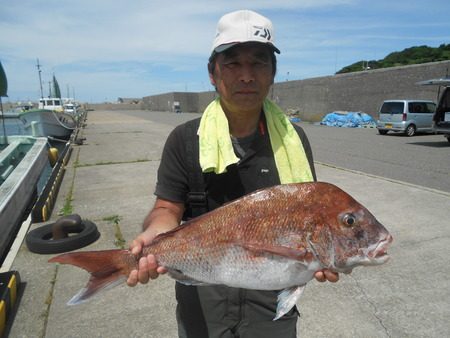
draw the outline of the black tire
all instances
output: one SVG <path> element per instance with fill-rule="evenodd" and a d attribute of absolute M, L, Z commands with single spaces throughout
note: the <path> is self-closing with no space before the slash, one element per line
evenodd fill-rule
<path fill-rule="evenodd" d="M 450 142 L 450 134 L 449 136 L 445 136 L 448 142 Z"/>
<path fill-rule="evenodd" d="M 406 136 L 410 137 L 415 135 L 416 133 L 416 127 L 412 124 L 408 126 L 405 131 Z"/>
<path fill-rule="evenodd" d="M 386 130 L 382 130 L 378 129 L 378 133 L 381 135 L 385 135 L 389 132 Z"/>
<path fill-rule="evenodd" d="M 93 222 L 86 220 L 81 221 L 81 218 L 77 215 L 71 215 L 59 219 L 59 220 L 53 223 L 42 226 L 31 231 L 26 236 L 26 244 L 29 250 L 32 252 L 40 254 L 52 254 L 66 252 L 78 249 L 86 246 L 96 241 L 100 236 L 96 226 Z M 54 230 L 56 224 L 60 225 L 67 237 L 61 238 L 53 238 Z"/>

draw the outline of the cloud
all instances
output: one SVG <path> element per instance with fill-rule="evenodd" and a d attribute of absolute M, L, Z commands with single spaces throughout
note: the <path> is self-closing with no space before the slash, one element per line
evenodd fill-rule
<path fill-rule="evenodd" d="M 206 65 L 217 21 L 223 13 L 242 8 L 241 1 L 231 0 L 204 1 L 102 0 L 47 0 L 44 7 L 40 1 L 28 0 L 2 0 L 0 17 L 0 57 L 8 76 L 11 97 L 35 96 L 39 89 L 35 58 L 40 58 L 45 82 L 55 73 L 60 84 L 75 88 L 82 100 L 101 100 L 122 96 L 143 96 L 160 92 L 180 90 L 209 90 Z M 433 0 L 426 4 L 412 1 L 407 7 L 392 1 L 381 0 L 373 3 L 357 0 L 264 0 L 245 3 L 248 7 L 270 17 L 275 24 L 277 45 L 281 50 L 279 70 L 300 78 L 332 74 L 339 65 L 343 66 L 365 58 L 373 58 L 374 53 L 380 58 L 386 54 L 415 44 L 434 43 L 438 45 L 449 40 L 449 23 L 444 14 L 450 6 L 443 0 Z M 434 20 L 423 20 L 424 14 Z"/>
<path fill-rule="evenodd" d="M 69 62 L 76 60 L 90 59 L 111 61 L 124 59 L 133 60 L 152 60 L 164 59 L 163 55 L 174 53 L 192 55 L 203 55 L 208 52 L 214 33 L 217 19 L 231 8 L 241 8 L 240 2 L 234 1 L 217 1 L 213 4 L 209 1 L 107 1 L 103 0 L 91 1 L 48 1 L 45 7 L 37 1 L 10 1 L 2 15 L 3 20 L 0 24 L 2 35 L 0 42 L 16 52 L 12 56 L 33 50 L 40 53 L 40 57 L 53 63 L 58 63 L 62 60 Z M 351 1 L 311 1 L 289 1 L 259 1 L 257 6 L 258 10 L 275 11 L 293 8 L 309 8 L 351 3 Z"/>

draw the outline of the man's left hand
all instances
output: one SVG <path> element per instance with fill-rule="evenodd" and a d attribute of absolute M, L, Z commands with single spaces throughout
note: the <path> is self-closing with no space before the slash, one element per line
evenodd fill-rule
<path fill-rule="evenodd" d="M 339 280 L 339 274 L 331 271 L 327 269 L 323 269 L 316 272 L 315 272 L 314 276 L 317 281 L 322 282 L 328 281 L 331 282 L 335 283 L 336 282 Z"/>

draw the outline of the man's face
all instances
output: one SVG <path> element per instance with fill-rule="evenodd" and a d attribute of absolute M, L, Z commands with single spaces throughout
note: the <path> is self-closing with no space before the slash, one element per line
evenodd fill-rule
<path fill-rule="evenodd" d="M 270 49 L 265 45 L 258 43 L 247 43 L 232 47 L 224 52 L 217 55 L 214 70 L 210 77 L 211 82 L 216 88 L 220 96 L 223 109 L 227 112 L 239 112 L 241 113 L 259 111 L 261 110 L 263 101 L 267 95 L 274 78 L 271 54 Z"/>

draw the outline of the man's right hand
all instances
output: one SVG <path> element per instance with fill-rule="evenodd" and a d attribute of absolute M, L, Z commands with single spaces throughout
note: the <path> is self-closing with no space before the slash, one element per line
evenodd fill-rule
<path fill-rule="evenodd" d="M 132 270 L 129 275 L 127 280 L 127 284 L 132 287 L 133 287 L 139 283 L 144 284 L 148 283 L 149 279 L 156 279 L 159 275 L 168 272 L 164 267 L 158 265 L 158 263 L 154 255 L 150 254 L 149 255 L 141 257 L 138 262 L 138 269 Z M 145 245 L 150 242 L 155 236 L 150 235 L 143 232 L 131 243 L 130 247 L 130 251 L 137 257 L 141 256 L 142 250 Z"/>
<path fill-rule="evenodd" d="M 138 283 L 145 284 L 151 279 L 156 279 L 160 274 L 164 274 L 168 271 L 163 267 L 158 265 L 155 256 L 150 254 L 151 255 L 140 257 L 137 270 L 132 270 L 129 275 L 127 281 L 128 286 L 135 287 Z"/>
<path fill-rule="evenodd" d="M 130 245 L 130 250 L 135 257 L 140 257 L 138 263 L 138 268 L 131 271 L 127 280 L 127 284 L 132 287 L 139 283 L 146 284 L 151 279 L 156 279 L 159 275 L 167 272 L 167 269 L 159 265 L 154 255 L 150 254 L 142 257 L 143 248 L 151 243 L 154 238 L 159 234 L 173 229 L 179 225 L 184 211 L 184 204 L 169 201 L 157 198 L 154 207 L 149 213 L 144 221 L 144 231 L 134 239 Z"/>

